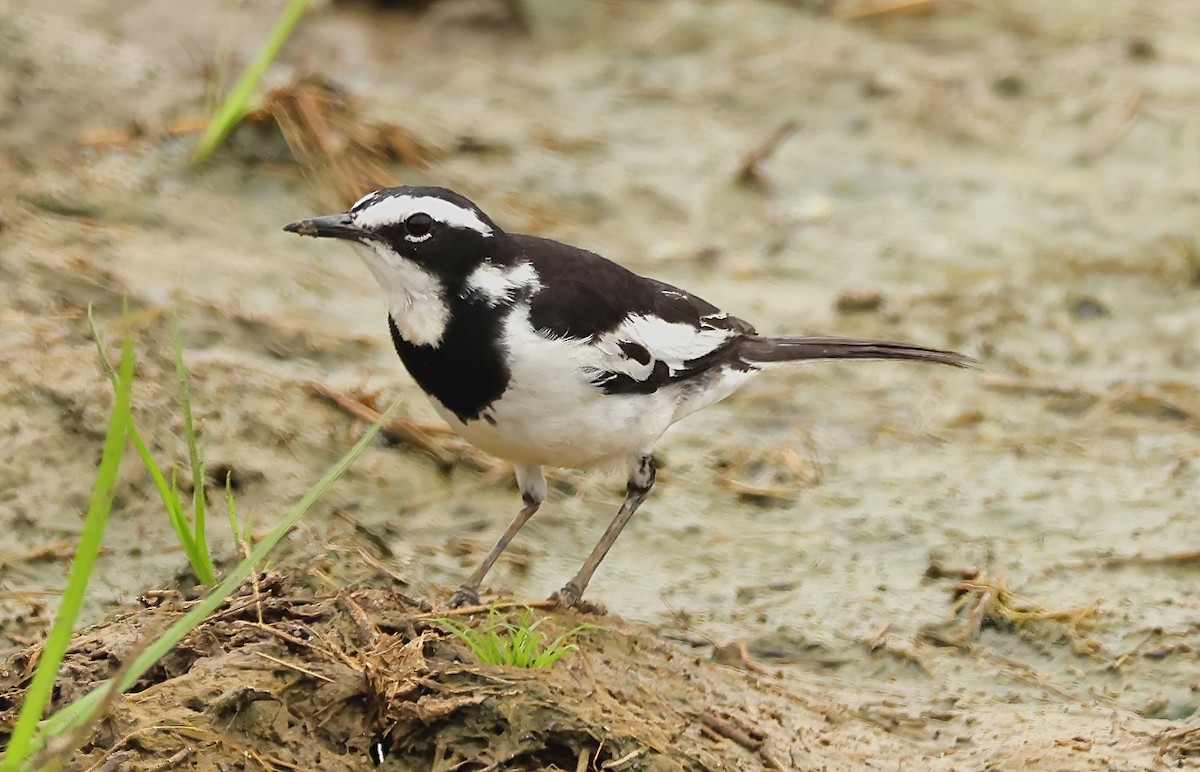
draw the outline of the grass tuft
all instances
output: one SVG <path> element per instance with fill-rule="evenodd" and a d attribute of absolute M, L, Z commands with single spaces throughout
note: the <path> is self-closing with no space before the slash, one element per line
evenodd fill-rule
<path fill-rule="evenodd" d="M 5 772 L 16 772 L 41 744 L 36 742 L 37 728 L 50 701 L 59 669 L 66 653 L 99 552 L 104 533 L 112 508 L 126 437 L 132 427 L 131 408 L 134 367 L 132 336 L 127 327 L 125 332 L 119 369 L 114 375 L 115 398 L 104 443 L 102 455 L 90 502 L 57 616 L 39 657 L 34 675 L 28 688 L 0 767 Z"/>
<path fill-rule="evenodd" d="M 548 668 L 567 654 L 578 650 L 578 646 L 571 641 L 582 632 L 594 626 L 585 624 L 578 625 L 549 642 L 545 633 L 540 628 L 546 618 L 535 619 L 533 610 L 527 608 L 518 624 L 506 621 L 494 607 L 489 612 L 486 624 L 478 629 L 442 616 L 431 620 L 463 642 L 481 663 L 492 665 L 529 669 Z"/>
<path fill-rule="evenodd" d="M 129 436 L 163 503 L 165 512 L 181 546 L 200 583 L 209 586 L 216 584 L 216 576 L 206 536 L 206 517 L 203 463 L 197 447 L 178 325 L 176 320 L 174 331 L 174 344 L 176 371 L 184 414 L 184 426 L 193 478 L 193 497 L 194 525 L 189 522 L 184 510 L 183 500 L 173 471 L 169 483 L 141 436 L 131 415 L 129 419 Z M 90 305 L 87 318 L 101 363 L 115 389 L 117 385 L 117 379 L 102 345 L 102 338 L 97 330 Z"/>
<path fill-rule="evenodd" d="M 251 110 L 251 101 L 268 67 L 278 56 L 283 46 L 290 37 L 307 8 L 309 0 L 289 0 L 264 44 L 241 77 L 218 107 L 206 127 L 192 158 L 192 164 L 197 165 L 207 160 L 232 130 Z"/>
<path fill-rule="evenodd" d="M 237 528 L 230 481 L 225 481 L 229 510 L 236 537 L 248 554 L 206 595 L 157 637 L 139 644 L 114 676 L 42 721 L 43 716 L 52 696 L 56 678 L 70 641 L 96 560 L 113 500 L 126 436 L 130 438 L 151 475 L 173 521 L 186 525 L 177 489 L 165 480 L 133 423 L 131 409 L 134 368 L 132 334 L 126 326 L 119 369 L 114 371 L 101 348 L 100 359 L 113 384 L 116 396 L 93 493 L 60 609 L 43 649 L 0 764 L 0 772 L 55 769 L 89 735 L 89 728 L 102 718 L 107 703 L 128 689 L 236 591 L 325 491 L 335 483 L 397 411 L 400 403 L 393 404 L 296 504 L 292 506 L 277 525 L 250 550 L 250 521 Z M 188 527 L 178 527 L 181 543 L 196 536 Z M 99 338 L 89 309 L 88 319 L 98 343 Z"/>
<path fill-rule="evenodd" d="M 100 684 L 87 694 L 63 708 L 43 722 L 35 739 L 35 746 L 42 747 L 51 739 L 74 731 L 93 714 L 94 708 L 110 694 L 125 692 L 209 615 L 215 611 L 250 575 L 316 501 L 341 476 L 372 440 L 382 426 L 392 419 L 401 404 L 397 401 L 370 427 L 353 447 L 290 509 L 279 523 L 259 542 L 245 559 L 238 563 L 213 590 L 146 647 L 114 678 Z"/>
<path fill-rule="evenodd" d="M 201 583 L 210 586 L 216 583 L 216 576 L 206 536 L 206 516 L 205 476 L 202 458 L 198 449 L 191 407 L 190 391 L 187 380 L 187 373 L 182 354 L 182 345 L 177 315 L 172 324 L 175 367 L 184 420 L 184 430 L 192 475 L 193 513 L 192 551 L 187 552 L 187 557 Z M 234 531 L 235 539 L 238 532 Z"/>

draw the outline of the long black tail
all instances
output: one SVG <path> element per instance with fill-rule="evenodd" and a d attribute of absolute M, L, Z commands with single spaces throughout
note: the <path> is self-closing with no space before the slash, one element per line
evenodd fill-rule
<path fill-rule="evenodd" d="M 745 339 L 739 349 L 739 354 L 744 360 L 755 363 L 766 364 L 818 359 L 861 359 L 925 361 L 959 367 L 971 367 L 977 362 L 970 357 L 954 352 L 900 342 L 832 337 L 756 337 Z"/>

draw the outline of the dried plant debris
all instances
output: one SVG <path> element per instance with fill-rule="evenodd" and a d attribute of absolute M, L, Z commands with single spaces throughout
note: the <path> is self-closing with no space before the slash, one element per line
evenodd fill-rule
<path fill-rule="evenodd" d="M 1193 766 L 1196 758 L 1200 756 L 1200 722 L 1192 722 L 1185 725 L 1163 731 L 1154 737 L 1160 751 L 1160 759 L 1164 762 L 1175 762 L 1170 766 Z M 1191 759 L 1190 763 L 1183 763 L 1184 758 Z"/>
<path fill-rule="evenodd" d="M 417 422 L 401 415 L 381 428 L 381 434 L 387 441 L 412 448 L 426 454 L 445 470 L 460 464 L 481 471 L 500 471 L 508 469 L 504 463 L 483 453 L 457 436 L 445 423 Z M 325 399 L 357 419 L 364 425 L 370 425 L 379 419 L 382 412 L 378 403 L 379 394 L 360 391 L 335 392 L 320 384 L 312 383 L 308 387 L 310 393 Z"/>
<path fill-rule="evenodd" d="M 797 131 L 799 124 L 793 119 L 788 119 L 781 124 L 756 146 L 744 155 L 739 165 L 735 178 L 738 183 L 759 189 L 764 189 L 769 185 L 761 167 L 777 152 L 781 145 Z"/>
<path fill-rule="evenodd" d="M 349 94 L 317 76 L 300 79 L 267 95 L 265 108 L 248 116 L 249 120 L 262 120 L 268 116 L 277 124 L 295 159 L 308 173 L 331 186 L 343 204 L 351 204 L 365 191 L 392 185 L 395 181 L 389 167 L 392 162 L 399 162 L 417 168 L 426 168 L 433 156 L 433 151 L 410 131 L 396 124 L 363 118 L 357 101 Z"/>
<path fill-rule="evenodd" d="M 774 502 L 790 502 L 796 500 L 804 490 L 819 485 L 822 479 L 823 471 L 815 450 L 809 446 L 805 456 L 791 447 L 764 447 L 738 446 L 728 448 L 727 458 L 719 459 L 714 466 L 720 471 L 719 484 L 744 500 L 764 505 Z"/>
<path fill-rule="evenodd" d="M 265 94 L 262 107 L 250 111 L 239 121 L 238 126 L 273 133 L 277 130 L 286 144 L 291 160 L 300 165 L 305 173 L 335 194 L 329 205 L 349 205 L 365 191 L 397 184 L 393 168 L 397 163 L 414 168 L 425 168 L 438 156 L 433 147 L 399 124 L 365 117 L 359 101 L 351 94 L 317 75 L 301 78 Z M 76 141 L 82 148 L 99 149 L 122 147 L 139 150 L 149 143 L 202 131 L 207 123 L 203 117 L 190 116 L 174 122 L 156 134 L 141 124 L 132 122 L 123 127 L 99 131 L 91 130 L 81 133 Z M 252 143 L 251 157 L 283 160 L 281 149 L 264 149 L 260 143 Z"/>
<path fill-rule="evenodd" d="M 591 620 L 576 640 L 578 651 L 549 668 L 531 671 L 479 664 L 462 643 L 440 626 L 428 606 L 402 593 L 353 582 L 329 594 L 314 588 L 313 574 L 372 576 L 372 571 L 332 564 L 338 551 L 332 549 L 290 571 L 273 570 L 259 575 L 234 595 L 127 694 L 113 699 L 108 713 L 85 741 L 75 763 L 81 768 L 159 769 L 163 759 L 177 759 L 182 768 L 205 768 L 360 769 L 384 754 L 391 769 L 665 769 L 791 767 L 780 761 L 796 751 L 779 740 L 793 735 L 775 717 L 788 714 L 787 707 L 760 695 L 761 709 L 744 703 L 748 691 L 717 682 L 747 676 L 700 661 L 641 632 L 620 630 L 617 619 Z M 144 636 L 156 633 L 193 603 L 167 591 L 78 635 L 67 658 L 55 709 L 116 673 Z M 0 674 L 0 739 L 12 725 L 37 655 L 36 648 L 23 651 Z M 580 625 L 575 614 L 538 611 L 548 635 L 557 635 Z M 473 611 L 519 615 L 530 612 L 523 604 L 502 604 Z"/>
<path fill-rule="evenodd" d="M 941 624 L 928 626 L 922 632 L 923 637 L 936 644 L 965 648 L 978 638 L 985 626 L 1026 636 L 1047 637 L 1066 641 L 1075 653 L 1090 656 L 1097 654 L 1100 644 L 1090 635 L 1095 631 L 1100 615 L 1099 602 L 1082 607 L 1052 610 L 1012 592 L 1002 574 L 990 575 L 985 571 L 970 571 L 953 588 L 955 598 L 950 619 Z"/>
<path fill-rule="evenodd" d="M 1162 380 L 1135 382 L 1122 380 L 1111 383 L 1102 391 L 1079 384 L 1042 381 L 1027 378 L 996 375 L 987 375 L 980 380 L 984 388 L 1003 393 L 1044 397 L 1054 400 L 1068 400 L 1078 407 L 1077 412 L 1104 412 L 1167 422 L 1200 425 L 1200 389 L 1193 384 L 1175 380 Z"/>
<path fill-rule="evenodd" d="M 938 10 L 938 0 L 871 0 L 867 2 L 842 2 L 835 4 L 831 14 L 837 19 L 850 22 L 871 21 L 883 18 L 931 13 Z"/>

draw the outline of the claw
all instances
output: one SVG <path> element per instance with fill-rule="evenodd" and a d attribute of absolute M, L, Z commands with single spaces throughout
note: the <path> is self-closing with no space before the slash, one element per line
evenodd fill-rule
<path fill-rule="evenodd" d="M 568 583 L 560 590 L 552 594 L 548 600 L 554 602 L 559 609 L 573 609 L 582 613 L 598 615 L 606 615 L 607 611 L 603 604 L 582 599 L 581 594 L 572 584 Z"/>
<path fill-rule="evenodd" d="M 464 585 L 459 588 L 451 597 L 447 602 L 447 607 L 452 609 L 470 606 L 480 605 L 480 599 L 476 588 Z"/>

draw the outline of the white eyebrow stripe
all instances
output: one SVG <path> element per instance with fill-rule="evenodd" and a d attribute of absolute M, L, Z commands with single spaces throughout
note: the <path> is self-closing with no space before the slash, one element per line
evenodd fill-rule
<path fill-rule="evenodd" d="M 363 206 L 369 201 L 373 200 L 378 197 L 379 191 L 375 190 L 368 193 L 363 196 L 352 205 L 349 211 L 353 212 L 355 210 Z"/>
<path fill-rule="evenodd" d="M 488 238 L 493 234 L 493 228 L 483 221 L 474 209 L 463 207 L 441 198 L 430 196 L 393 195 L 373 202 L 353 214 L 356 224 L 368 228 L 402 222 L 410 216 L 418 212 L 426 213 L 435 220 L 451 227 L 473 230 Z"/>

